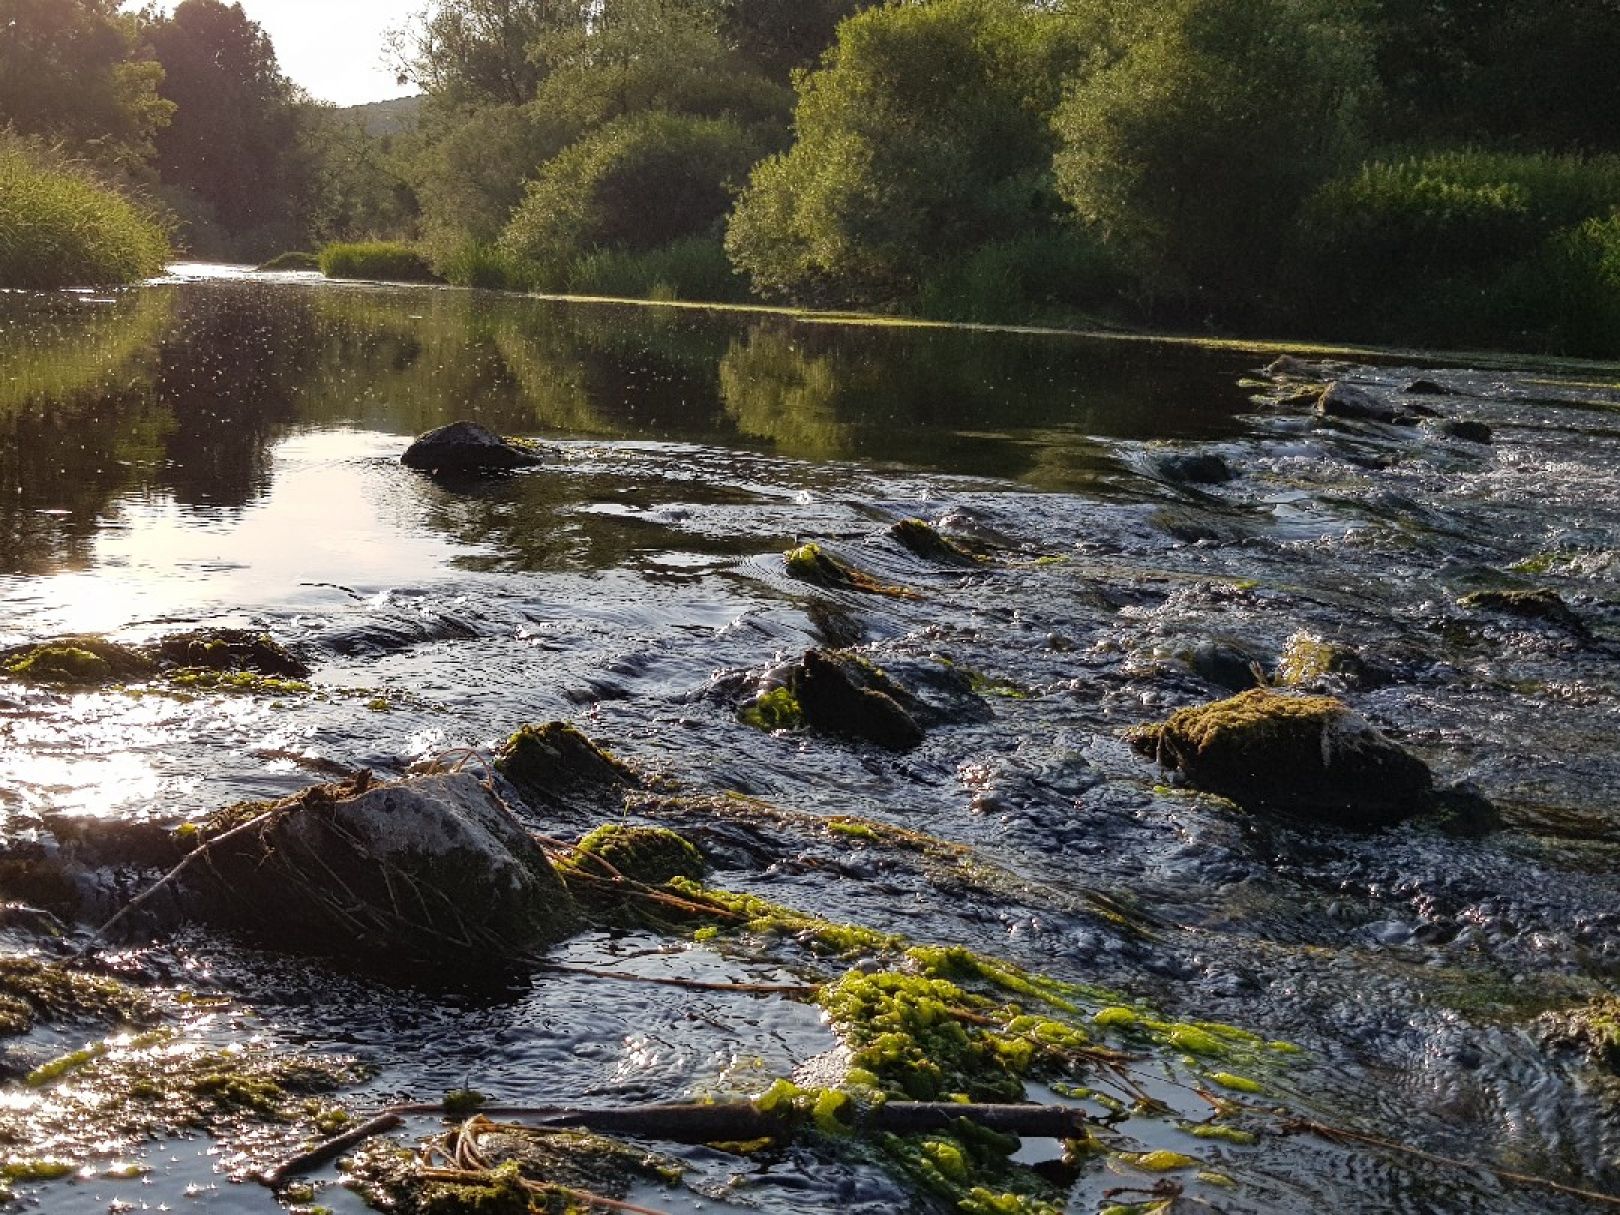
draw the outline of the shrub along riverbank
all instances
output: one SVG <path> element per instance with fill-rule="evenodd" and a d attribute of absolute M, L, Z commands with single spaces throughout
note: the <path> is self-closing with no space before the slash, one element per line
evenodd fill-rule
<path fill-rule="evenodd" d="M 0 132 L 0 288 L 51 289 L 64 287 L 130 283 L 161 272 L 171 252 L 164 225 L 147 209 L 125 197 L 89 171 L 38 142 Z"/>

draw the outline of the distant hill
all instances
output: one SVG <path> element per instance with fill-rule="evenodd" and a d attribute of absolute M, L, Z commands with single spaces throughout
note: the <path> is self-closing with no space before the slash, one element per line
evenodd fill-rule
<path fill-rule="evenodd" d="M 383 136 L 399 134 L 413 130 L 417 124 L 423 99 L 419 95 L 341 108 L 339 114 L 350 116 L 361 122 L 367 134 L 373 136 Z"/>

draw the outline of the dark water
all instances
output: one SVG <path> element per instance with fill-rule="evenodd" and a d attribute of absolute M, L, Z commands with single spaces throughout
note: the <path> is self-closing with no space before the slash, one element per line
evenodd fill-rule
<path fill-rule="evenodd" d="M 1181 1015 L 1228 1020 L 1308 1048 L 1295 1096 L 1320 1116 L 1424 1147 L 1601 1189 L 1620 1185 L 1617 1093 L 1529 1032 L 1535 1013 L 1612 990 L 1620 960 L 1620 770 L 1613 753 L 1620 713 L 1620 393 L 1602 369 L 1426 369 L 1453 389 L 1444 411 L 1493 425 L 1488 448 L 1422 428 L 1328 427 L 1254 399 L 1257 354 L 1187 345 L 796 321 L 776 316 L 549 302 L 426 289 L 336 288 L 284 276 L 167 282 L 109 298 L 0 296 L 0 645 L 89 630 L 140 640 L 200 623 L 262 626 L 316 660 L 313 697 L 68 695 L 0 683 L 0 811 L 10 838 L 39 836 L 50 813 L 177 822 L 231 802 L 296 790 L 336 767 L 392 774 L 458 746 L 490 747 L 520 722 L 565 717 L 629 758 L 700 791 L 737 791 L 810 812 L 879 818 L 971 846 L 1024 881 L 1024 896 L 965 900 L 822 842 L 720 875 L 720 883 L 926 940 L 957 940 L 1066 978 L 1115 984 Z M 480 996 L 402 989 L 197 936 L 139 961 L 227 991 L 258 1019 L 196 1028 L 360 1055 L 379 1070 L 357 1105 L 407 1091 L 426 1099 L 470 1081 L 504 1100 L 649 1099 L 751 1091 L 832 1045 L 812 1010 L 755 999 L 548 979 Z M 1124 728 L 1222 693 L 1188 665 L 1197 645 L 1218 640 L 1270 661 L 1300 631 L 1359 647 L 1393 672 L 1387 685 L 1344 695 L 1452 780 L 1471 779 L 1504 810 L 1506 830 L 1470 841 L 1412 827 L 1364 839 L 1250 824 L 1169 788 L 1121 743 Z M 987 719 L 947 725 L 904 758 L 740 729 L 722 689 L 821 643 L 860 644 L 899 677 L 950 662 L 1003 689 Z M 1299 1138 L 1212 1154 L 1240 1188 L 1202 1194 L 1217 1210 L 1534 1211 L 1583 1208 L 1473 1174 Z M 533 474 L 446 488 L 397 467 L 408 436 L 461 416 L 558 445 L 560 458 Z M 99 1211 L 118 1198 L 224 1212 L 274 1209 L 268 1194 L 212 1175 L 220 1158 L 164 1147 L 145 1186 L 83 1184 L 47 1190 L 46 1210 Z M 894 1209 L 880 1178 L 799 1171 L 786 1161 L 704 1209 Z M 811 539 L 921 596 L 901 601 L 812 589 L 785 577 L 782 550 Z M 922 563 L 884 537 L 889 522 L 916 514 L 999 545 L 995 564 L 967 575 Z M 1466 591 L 1523 584 L 1558 588 L 1590 629 L 1589 638 L 1459 608 Z M 590 939 L 569 946 L 565 960 L 657 970 L 668 962 L 658 941 Z M 1164 475 L 1168 455 L 1220 453 L 1237 478 L 1193 487 Z M 1156 927 L 1146 942 L 1095 913 L 1097 895 L 1134 908 Z M 1326 369 L 1392 392 L 1417 372 L 1386 364 Z M 1069 1209 L 1094 1212 L 1115 1176 L 1083 1181 Z M 723 1165 L 694 1163 L 718 1187 Z"/>

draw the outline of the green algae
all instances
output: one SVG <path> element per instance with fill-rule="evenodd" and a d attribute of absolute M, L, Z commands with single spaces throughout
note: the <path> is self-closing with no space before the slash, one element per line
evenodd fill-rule
<path fill-rule="evenodd" d="M 783 686 L 771 690 L 757 697 L 755 701 L 739 710 L 738 720 L 743 724 L 768 733 L 783 730 L 789 731 L 801 729 L 807 724 L 802 706 L 790 688 Z"/>
<path fill-rule="evenodd" d="M 608 878 L 620 876 L 645 885 L 660 886 L 676 878 L 699 881 L 709 869 L 700 852 L 681 834 L 665 828 L 605 824 L 586 834 L 557 867 L 566 884 L 570 876 L 583 874 L 589 877 Z"/>
<path fill-rule="evenodd" d="M 526 798 L 553 804 L 575 795 L 589 795 L 639 785 L 637 774 L 570 723 L 555 721 L 524 726 L 509 737 L 495 755 L 495 768 Z"/>
<path fill-rule="evenodd" d="M 173 687 L 190 691 L 212 691 L 271 696 L 286 696 L 307 694 L 313 690 L 310 684 L 301 680 L 265 675 L 251 671 L 225 671 L 208 668 L 188 668 L 169 673 L 166 678 Z"/>
<path fill-rule="evenodd" d="M 852 565 L 828 555 L 820 545 L 812 542 L 803 545 L 784 554 L 785 567 L 789 576 L 797 580 L 828 589 L 847 590 L 896 598 L 913 599 L 919 598 L 917 593 L 906 588 L 885 584 Z"/>
<path fill-rule="evenodd" d="M 940 564 L 971 567 L 979 564 L 981 558 L 943 535 L 926 521 L 912 517 L 901 520 L 890 527 L 888 533 L 897 543 L 917 557 Z"/>
<path fill-rule="evenodd" d="M 126 1025 L 147 1025 L 156 1021 L 159 1014 L 155 1003 L 145 993 L 111 978 L 81 974 L 61 964 L 28 957 L 0 957 L 0 1036 L 25 1033 L 40 1021 L 98 1022 Z"/>
<path fill-rule="evenodd" d="M 1595 1067 L 1614 1076 L 1620 1076 L 1620 996 L 1603 995 L 1586 1003 L 1543 1015 L 1538 1022 L 1543 1038 L 1555 1047 L 1572 1048 L 1584 1054 Z"/>

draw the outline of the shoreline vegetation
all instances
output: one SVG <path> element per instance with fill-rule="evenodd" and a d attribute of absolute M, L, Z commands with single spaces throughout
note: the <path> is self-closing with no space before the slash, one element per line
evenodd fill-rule
<path fill-rule="evenodd" d="M 170 14 L 113 12 L 100 0 L 63 0 L 72 21 L 22 28 L 16 47 L 0 46 L 0 122 L 36 151 L 55 146 L 124 196 L 150 200 L 189 257 L 256 264 L 287 249 L 328 249 L 328 274 L 584 296 L 773 305 L 994 325 L 1293 337 L 1356 346 L 1513 351 L 1587 358 L 1620 357 L 1620 89 L 1595 88 L 1620 60 L 1620 27 L 1596 0 L 1507 1 L 1481 16 L 1466 0 L 1373 0 L 1351 7 L 1318 0 L 1082 0 L 1056 7 L 1019 0 L 821 0 L 793 7 L 766 0 L 622 0 L 553 4 L 447 0 L 393 32 L 388 55 L 419 96 L 345 112 L 310 102 L 280 71 L 270 39 L 234 4 L 185 0 Z M 74 257 L 61 245 L 13 236 L 0 288 L 135 280 L 151 257 Z M 100 222 L 114 229 L 142 226 L 109 194 Z M 34 204 L 66 216 L 89 202 L 62 194 Z"/>
<path fill-rule="evenodd" d="M 35 290 L 124 284 L 160 274 L 172 251 L 163 222 L 150 210 L 122 195 L 84 164 L 39 141 L 13 137 L 0 128 L 0 286 Z"/>

